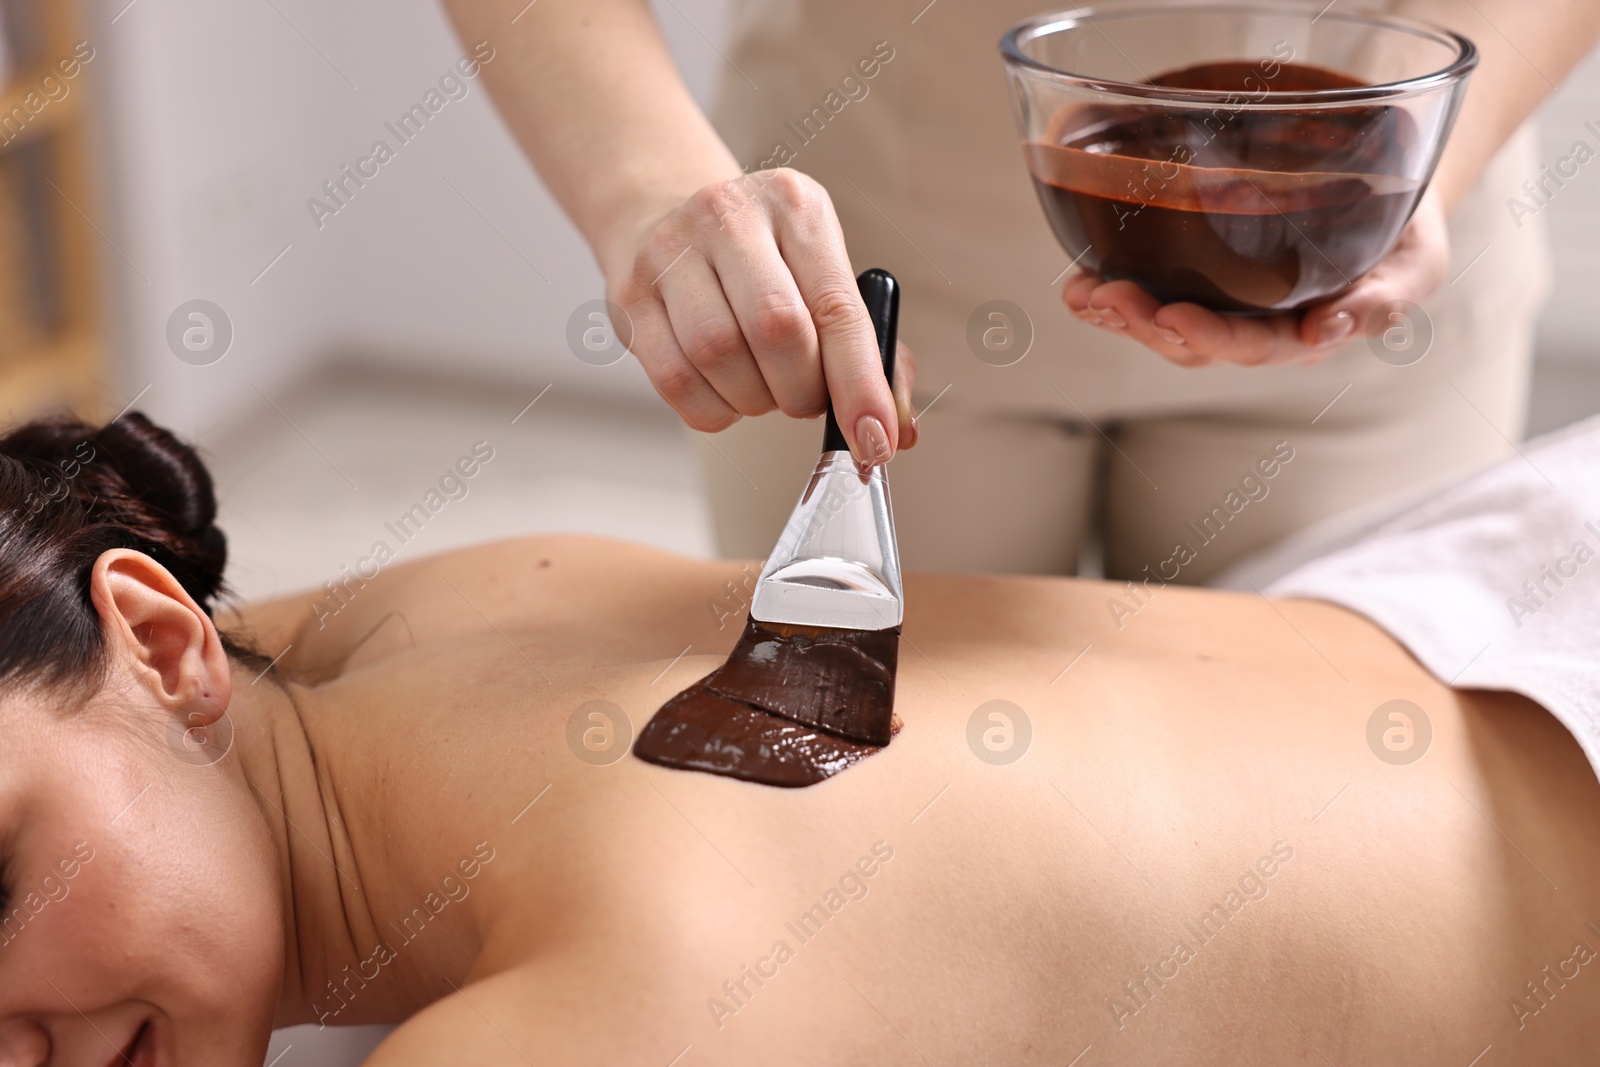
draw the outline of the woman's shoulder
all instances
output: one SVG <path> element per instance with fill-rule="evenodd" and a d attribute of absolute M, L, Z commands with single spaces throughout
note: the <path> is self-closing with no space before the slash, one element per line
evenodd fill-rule
<path fill-rule="evenodd" d="M 508 1010 L 509 987 L 518 984 L 507 975 L 455 989 L 396 1028 L 363 1063 L 363 1067 L 430 1067 L 442 1063 L 472 1063 L 490 1067 L 519 1067 L 532 1062 L 535 1055 L 546 1062 L 545 1051 L 529 1023 L 527 1005 L 515 1012 Z"/>
<path fill-rule="evenodd" d="M 363 1067 L 431 1067 L 443 1063 L 467 1063 L 489 1067 L 525 1067 L 529 1064 L 581 1062 L 598 1065 L 624 1061 L 623 1047 L 631 1038 L 601 1025 L 582 1026 L 580 1020 L 594 1020 L 593 1005 L 536 967 L 522 966 L 458 986 L 451 982 L 446 994 L 399 1025 L 364 1062 Z M 672 1058 L 670 1050 L 660 1062 Z"/>

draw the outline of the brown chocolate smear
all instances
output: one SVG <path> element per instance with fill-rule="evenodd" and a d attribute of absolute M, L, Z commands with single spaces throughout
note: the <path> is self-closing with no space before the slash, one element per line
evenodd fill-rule
<path fill-rule="evenodd" d="M 815 784 L 880 751 L 882 747 L 841 738 L 723 697 L 706 687 L 704 681 L 670 699 L 642 730 L 633 750 L 637 757 L 663 766 L 707 772 L 779 787 L 801 787 Z"/>
<path fill-rule="evenodd" d="M 751 619 L 728 660 L 704 679 L 667 702 L 641 732 L 633 751 L 639 758 L 664 766 L 704 771 L 777 786 L 796 787 L 814 784 L 841 771 L 886 746 L 899 724 L 892 714 L 899 630 L 857 631 L 765 624 Z"/>
<path fill-rule="evenodd" d="M 1190 300 L 1220 311 L 1258 313 L 1294 310 L 1343 288 L 1368 270 L 1391 247 L 1423 192 L 1416 155 L 1424 146 L 1412 119 L 1402 107 L 1380 104 L 1256 111 L 1223 105 L 1207 112 L 1140 104 L 1065 106 L 1052 120 L 1049 136 L 1023 146 L 1028 166 L 1048 218 L 1063 246 L 1074 254 L 1089 248 L 1083 264 L 1106 280 L 1133 279 L 1164 303 Z M 1239 92 L 1242 100 L 1263 101 L 1274 93 L 1316 91 L 1364 84 L 1340 73 L 1306 65 L 1218 62 L 1171 71 L 1149 79 L 1155 85 Z"/>
<path fill-rule="evenodd" d="M 876 745 L 889 744 L 900 629 L 865 631 L 762 623 L 752 618 L 727 662 L 706 683 L 718 694 L 839 736 Z"/>

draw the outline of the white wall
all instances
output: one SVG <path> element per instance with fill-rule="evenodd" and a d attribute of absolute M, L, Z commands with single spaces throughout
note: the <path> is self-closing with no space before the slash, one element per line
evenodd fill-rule
<path fill-rule="evenodd" d="M 149 383 L 140 407 L 186 433 L 199 433 L 274 395 L 330 354 L 379 354 L 398 363 L 447 360 L 464 373 L 568 384 L 633 397 L 650 396 L 643 374 L 631 360 L 603 370 L 580 363 L 565 348 L 565 321 L 577 303 L 602 295 L 601 281 L 584 244 L 560 214 L 506 133 L 478 81 L 465 99 L 449 103 L 340 213 L 317 228 L 305 202 L 370 146 L 390 122 L 417 100 L 464 53 L 434 0 L 258 0 L 226 3 L 170 0 L 96 0 L 85 32 L 96 48 L 97 101 L 106 145 L 107 188 L 97 222 L 110 240 L 101 250 L 116 305 L 120 396 L 127 400 Z M 723 36 L 725 0 L 677 0 L 659 7 L 662 27 L 702 101 L 713 94 L 724 64 L 710 40 Z M 221 362 L 199 368 L 176 360 L 165 343 L 166 318 L 179 303 L 198 297 L 217 302 L 235 325 L 235 344 Z"/>
<path fill-rule="evenodd" d="M 254 381 L 269 392 L 294 375 L 299 364 L 321 350 L 332 323 L 332 303 L 318 296 L 331 274 L 331 258 L 303 253 L 281 273 L 252 288 L 252 278 L 296 233 L 294 189 L 306 162 L 332 152 L 342 90 L 295 52 L 305 45 L 267 4 L 209 4 L 192 0 L 141 1 L 110 22 L 126 0 L 108 0 L 84 29 L 97 54 L 93 64 L 107 175 L 98 225 L 115 249 L 102 248 L 103 273 L 117 311 L 110 326 L 121 349 L 118 388 L 126 399 L 151 384 L 141 406 L 188 429 L 202 411 L 236 409 Z M 214 367 L 192 368 L 173 358 L 164 341 L 166 317 L 178 303 L 196 297 L 207 297 L 229 310 L 238 334 L 230 355 Z"/>

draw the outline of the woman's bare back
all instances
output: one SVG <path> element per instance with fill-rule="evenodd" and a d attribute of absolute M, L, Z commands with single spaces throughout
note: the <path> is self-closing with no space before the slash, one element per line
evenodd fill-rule
<path fill-rule="evenodd" d="M 819 786 L 789 791 L 646 765 L 623 747 L 662 702 L 718 664 L 739 634 L 755 566 L 692 561 L 609 541 L 540 537 L 400 566 L 346 595 L 337 615 L 293 599 L 244 613 L 270 653 L 293 642 L 283 662 L 320 680 L 300 698 L 307 732 L 333 784 L 358 870 L 364 861 L 409 873 L 367 889 L 373 942 L 328 982 L 327 1022 L 369 1022 L 370 986 L 406 972 L 423 975 L 402 999 L 418 1010 L 371 1062 L 779 1062 L 1082 1063 L 1365 1062 L 1468 1063 L 1489 1045 L 1511 1062 L 1559 1062 L 1596 1042 L 1600 983 L 1577 946 L 1600 947 L 1600 861 L 1592 831 L 1600 790 L 1572 739 L 1544 712 L 1521 698 L 1447 690 L 1371 623 L 1333 606 L 1167 588 L 1135 600 L 1110 584 L 1040 579 L 910 576 L 896 709 L 906 725 L 889 748 Z M 1380 758 L 1368 740 L 1372 713 L 1393 700 L 1411 701 L 1432 728 L 1424 757 L 1408 764 Z"/>

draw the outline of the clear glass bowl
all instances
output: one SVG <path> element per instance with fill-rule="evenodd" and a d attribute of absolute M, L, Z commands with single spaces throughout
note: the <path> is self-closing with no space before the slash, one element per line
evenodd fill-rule
<path fill-rule="evenodd" d="M 1473 43 L 1459 34 L 1400 18 L 1309 3 L 1170 1 L 1042 14 L 1009 30 L 1000 41 L 1026 162 L 1048 220 L 1069 257 L 1107 280 L 1130 279 L 1164 302 L 1191 301 L 1224 313 L 1273 314 L 1296 310 L 1344 291 L 1391 250 L 1431 178 L 1478 57 Z"/>

